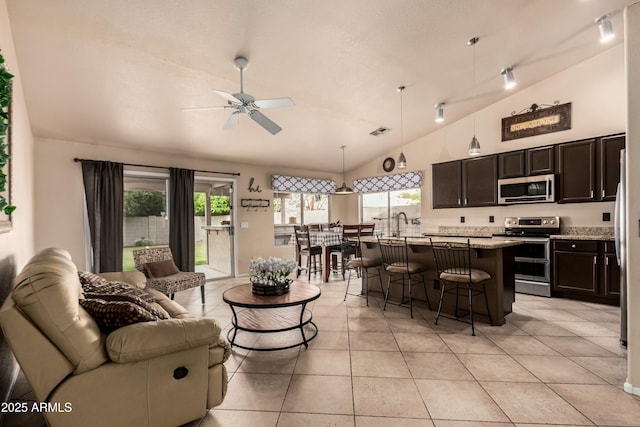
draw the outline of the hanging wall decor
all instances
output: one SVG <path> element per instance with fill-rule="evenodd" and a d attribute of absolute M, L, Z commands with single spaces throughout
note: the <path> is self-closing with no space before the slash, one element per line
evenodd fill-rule
<path fill-rule="evenodd" d="M 512 112 L 510 117 L 502 118 L 502 141 L 506 141 L 556 132 L 571 129 L 571 103 L 559 104 L 558 100 L 552 105 L 544 105 L 534 104 L 519 113 Z"/>
<path fill-rule="evenodd" d="M 11 203 L 10 181 L 11 173 L 10 167 L 11 149 L 11 133 L 10 126 L 11 112 L 12 90 L 11 80 L 14 76 L 8 72 L 2 55 L 0 50 L 0 232 L 10 231 L 11 227 L 11 213 L 16 209 Z"/>

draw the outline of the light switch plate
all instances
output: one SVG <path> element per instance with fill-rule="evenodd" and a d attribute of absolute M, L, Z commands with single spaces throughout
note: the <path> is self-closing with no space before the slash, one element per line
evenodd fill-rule
<path fill-rule="evenodd" d="M 249 228 L 249 223 L 247 222 L 241 222 L 240 225 L 241 228 Z"/>

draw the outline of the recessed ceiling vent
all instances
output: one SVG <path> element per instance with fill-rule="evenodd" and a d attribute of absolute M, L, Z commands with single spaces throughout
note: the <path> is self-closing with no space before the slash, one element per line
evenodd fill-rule
<path fill-rule="evenodd" d="M 370 135 L 377 136 L 383 135 L 389 132 L 392 129 L 385 127 L 382 126 L 378 128 L 371 132 L 370 131 Z"/>

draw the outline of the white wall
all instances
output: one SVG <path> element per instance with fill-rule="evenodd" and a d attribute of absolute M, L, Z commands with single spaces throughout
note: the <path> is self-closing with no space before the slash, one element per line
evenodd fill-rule
<path fill-rule="evenodd" d="M 511 96 L 476 113 L 476 135 L 480 142 L 483 155 L 509 151 L 616 133 L 625 131 L 626 111 L 626 94 L 623 45 L 619 44 L 590 59 L 535 85 L 515 93 Z M 602 222 L 602 212 L 613 212 L 613 203 L 550 204 L 520 205 L 480 208 L 432 209 L 432 179 L 431 164 L 440 162 L 468 157 L 466 152 L 473 133 L 473 117 L 469 116 L 453 123 L 446 123 L 437 131 L 404 145 L 404 152 L 408 160 L 408 170 L 422 170 L 424 174 L 422 190 L 422 231 L 434 230 L 440 225 L 460 225 L 460 216 L 467 218 L 464 225 L 473 226 L 501 225 L 505 216 L 560 215 L 565 226 L 588 226 L 613 227 L 612 222 Z M 520 111 L 534 104 L 552 104 L 555 100 L 572 103 L 572 128 L 566 131 L 505 142 L 501 142 L 501 119 L 509 116 L 512 111 Z M 381 165 L 384 157 L 397 155 L 397 147 L 392 151 L 348 174 L 348 179 L 384 175 Z M 495 216 L 496 224 L 489 224 L 489 215 Z M 358 205 L 351 199 L 352 207 Z M 357 216 L 350 219 L 357 221 Z"/>
<path fill-rule="evenodd" d="M 12 124 L 11 130 L 12 136 L 12 157 L 11 182 L 12 202 L 17 208 L 13 215 L 13 227 L 10 232 L 0 234 L 0 267 L 7 261 L 19 270 L 33 254 L 33 208 L 34 204 L 33 193 L 33 141 L 23 93 L 23 89 L 17 62 L 5 0 L 0 0 L 0 47 L 8 69 L 16 77 L 12 80 L 13 87 Z M 5 277 L 1 274 L 0 279 Z"/>
<path fill-rule="evenodd" d="M 123 162 L 131 162 L 139 164 L 242 173 L 237 179 L 237 195 L 238 269 L 240 274 L 246 273 L 250 257 L 267 256 L 293 257 L 293 246 L 274 247 L 273 211 L 250 211 L 240 208 L 240 198 L 257 198 L 270 199 L 274 196 L 271 187 L 271 175 L 276 174 L 333 179 L 337 181 L 342 177 L 332 174 L 295 169 L 269 168 L 164 154 L 67 141 L 35 138 L 35 181 L 36 207 L 35 246 L 37 250 L 51 246 L 61 247 L 69 250 L 76 265 L 81 269 L 86 269 L 84 217 L 84 199 L 81 166 L 72 159 L 77 158 Z M 334 215 L 343 212 L 342 201 L 332 201 L 332 206 L 335 210 L 331 220 L 339 219 Z M 254 178 L 254 187 L 259 186 L 263 190 L 260 194 L 248 192 L 249 179 Z M 248 222 L 248 228 L 239 228 L 240 222 Z"/>

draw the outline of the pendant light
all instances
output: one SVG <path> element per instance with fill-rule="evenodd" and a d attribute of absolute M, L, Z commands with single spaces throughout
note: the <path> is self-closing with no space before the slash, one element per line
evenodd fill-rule
<path fill-rule="evenodd" d="M 405 169 L 407 166 L 407 161 L 405 156 L 403 152 L 403 112 L 402 93 L 406 86 L 399 86 L 397 89 L 398 92 L 400 92 L 400 129 L 401 137 L 400 135 L 401 143 L 401 152 L 397 162 L 397 169 Z"/>
<path fill-rule="evenodd" d="M 474 110 L 473 115 L 473 136 L 468 148 L 468 154 L 471 156 L 476 156 L 481 154 L 479 142 L 475 135 L 476 128 L 475 124 L 476 118 L 476 91 L 475 82 L 476 78 L 475 73 L 475 46 L 480 39 L 476 36 L 468 41 L 467 45 L 473 47 L 473 62 L 472 66 L 473 70 L 473 106 Z"/>
<path fill-rule="evenodd" d="M 343 195 L 348 194 L 352 194 L 353 190 L 349 187 L 346 185 L 345 174 L 345 158 L 344 151 L 346 147 L 345 145 L 341 146 L 342 152 L 342 170 L 343 182 L 341 186 L 336 190 L 335 194 Z"/>

